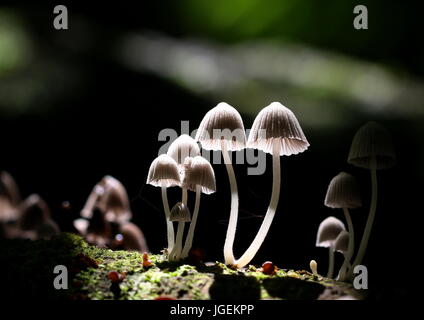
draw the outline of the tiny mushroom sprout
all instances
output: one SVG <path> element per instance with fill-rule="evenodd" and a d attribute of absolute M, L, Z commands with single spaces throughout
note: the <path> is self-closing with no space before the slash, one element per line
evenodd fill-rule
<path fill-rule="evenodd" d="M 93 209 L 97 208 L 104 214 L 107 221 L 117 223 L 124 223 L 130 220 L 132 216 L 127 193 L 121 182 L 111 176 L 107 175 L 97 184 L 96 184 L 87 200 L 85 205 L 81 212 L 81 216 L 85 218 L 91 218 Z"/>
<path fill-rule="evenodd" d="M 335 241 L 334 248 L 335 251 L 342 253 L 344 257 L 344 261 L 342 266 L 340 269 L 339 274 L 337 279 L 344 282 L 345 278 L 347 269 L 350 267 L 350 264 L 348 252 L 350 240 L 350 235 L 348 234 L 350 233 L 345 230 L 344 230 L 340 232 Z"/>
<path fill-rule="evenodd" d="M 238 213 L 238 206 L 239 202 L 237 184 L 229 152 L 232 151 L 238 151 L 244 149 L 246 145 L 246 140 L 245 131 L 242 119 L 238 111 L 227 103 L 222 102 L 206 113 L 199 126 L 196 136 L 196 140 L 200 142 L 203 149 L 208 150 L 221 150 L 229 179 L 231 191 L 231 209 L 224 247 L 224 257 L 226 265 L 234 265 L 235 261 L 233 247 L 237 225 Z"/>
<path fill-rule="evenodd" d="M 196 192 L 196 197 L 193 215 L 183 250 L 181 255 L 182 259 L 188 257 L 189 250 L 191 249 L 193 241 L 195 228 L 199 211 L 200 203 L 200 197 L 201 193 L 210 194 L 215 192 L 216 188 L 214 171 L 209 161 L 201 156 L 197 156 L 193 158 L 186 158 L 184 165 L 185 165 L 184 176 L 182 184 L 183 187 L 191 191 Z"/>
<path fill-rule="evenodd" d="M 370 170 L 371 176 L 371 184 L 372 192 L 369 213 L 364 231 L 356 257 L 349 272 L 349 279 L 353 274 L 353 270 L 355 266 L 361 264 L 363 258 L 365 254 L 372 227 L 373 221 L 375 216 L 377 204 L 377 175 L 376 170 L 389 168 L 395 165 L 396 161 L 396 157 L 391 137 L 387 130 L 381 125 L 375 122 L 368 122 L 360 128 L 354 136 L 348 157 L 348 163 L 363 168 Z"/>
<path fill-rule="evenodd" d="M 345 257 L 349 265 L 354 251 L 354 227 L 350 216 L 349 209 L 361 207 L 362 202 L 359 190 L 359 185 L 355 177 L 345 172 L 341 172 L 331 180 L 326 195 L 324 203 L 327 207 L 334 208 L 342 208 L 348 225 L 349 237 L 350 235 L 349 244 Z"/>
<path fill-rule="evenodd" d="M 327 278 L 332 278 L 334 269 L 334 249 L 335 241 L 342 230 L 346 230 L 344 224 L 338 219 L 334 217 L 330 216 L 321 222 L 319 226 L 317 235 L 316 244 L 317 247 L 325 247 L 329 248 L 329 267 L 327 275 Z"/>
<path fill-rule="evenodd" d="M 315 260 L 311 260 L 309 265 L 313 275 L 316 276 L 318 276 L 317 267 L 317 262 Z"/>
<path fill-rule="evenodd" d="M 180 186 L 180 177 L 177 163 L 173 158 L 165 154 L 161 154 L 152 163 L 149 169 L 147 180 L 147 183 L 152 185 L 156 187 L 161 187 L 162 200 L 167 224 L 167 228 L 168 252 L 172 250 L 174 246 L 174 230 L 172 222 L 169 220 L 170 216 L 170 209 L 168 200 L 167 195 L 167 187 Z"/>
<path fill-rule="evenodd" d="M 258 251 L 268 232 L 275 214 L 279 200 L 281 179 L 280 172 L 280 156 L 284 155 L 288 156 L 300 153 L 306 150 L 310 146 L 294 113 L 279 102 L 273 102 L 268 106 L 261 110 L 254 121 L 252 128 L 250 132 L 247 144 L 248 147 L 260 150 L 272 154 L 273 160 L 273 182 L 271 199 L 265 217 L 259 230 L 255 238 L 247 250 L 236 262 L 237 267 L 241 268 L 249 263 Z"/>
<path fill-rule="evenodd" d="M 178 227 L 176 239 L 174 248 L 170 254 L 169 260 L 178 260 L 181 258 L 182 244 L 182 240 L 184 232 L 184 226 L 186 222 L 190 222 L 191 218 L 189 208 L 183 202 L 179 202 L 172 208 L 170 216 L 170 221 L 178 221 Z"/>

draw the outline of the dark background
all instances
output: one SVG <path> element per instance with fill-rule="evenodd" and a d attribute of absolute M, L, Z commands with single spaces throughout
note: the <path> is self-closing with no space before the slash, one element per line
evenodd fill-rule
<path fill-rule="evenodd" d="M 379 121 L 392 133 L 399 161 L 394 168 L 378 172 L 379 196 L 376 218 L 364 263 L 369 268 L 369 284 L 379 298 L 406 297 L 411 282 L 397 279 L 416 265 L 415 241 L 420 226 L 415 222 L 422 211 L 418 205 L 422 193 L 424 52 L 420 34 L 423 29 L 422 6 L 411 2 L 388 3 L 384 1 L 361 2 L 369 7 L 369 30 L 357 31 L 352 26 L 354 1 L 330 1 L 325 3 L 310 1 L 186 1 L 96 3 L 89 5 L 65 1 L 69 12 L 69 30 L 55 30 L 52 25 L 54 3 L 11 4 L 0 5 L 0 134 L 1 140 L 0 169 L 9 171 L 16 179 L 24 196 L 37 192 L 48 202 L 62 230 L 71 230 L 71 221 L 77 217 L 91 189 L 104 175 L 109 174 L 120 180 L 128 189 L 135 222 L 145 233 L 151 251 L 156 253 L 166 245 L 166 232 L 159 189 L 144 184 L 148 169 L 163 142 L 158 141 L 158 132 L 165 128 L 180 129 L 180 120 L 190 120 L 190 130 L 195 130 L 205 113 L 222 100 L 237 108 L 242 115 L 245 127 L 249 129 L 258 111 L 276 99 L 295 112 L 311 145 L 309 150 L 299 155 L 282 158 L 282 187 L 279 207 L 270 232 L 253 262 L 259 264 L 269 259 L 282 268 L 308 269 L 310 259 L 317 259 L 319 272 L 326 274 L 328 256 L 327 249 L 314 247 L 319 222 L 331 214 L 343 220 L 342 211 L 326 208 L 323 203 L 329 180 L 341 171 L 351 172 L 360 180 L 365 207 L 351 212 L 355 227 L 357 247 L 367 218 L 370 190 L 369 172 L 349 165 L 346 160 L 353 135 L 362 124 L 370 120 Z M 228 178 L 223 165 L 214 165 L 218 190 L 216 194 L 202 197 L 201 210 L 196 231 L 195 246 L 205 248 L 207 260 L 223 260 L 222 252 L 230 206 Z M 240 256 L 254 238 L 262 220 L 255 215 L 264 215 L 271 194 L 272 170 L 260 176 L 247 176 L 247 165 L 235 165 L 239 187 L 240 211 L 235 247 L 235 256 Z M 265 59 L 268 50 L 298 63 L 298 70 L 288 72 L 282 58 L 272 66 L 273 60 Z M 168 198 L 174 202 L 179 200 L 180 190 L 172 190 Z M 71 202 L 71 212 L 60 209 L 63 201 Z M 246 53 L 252 60 L 239 60 Z M 362 78 L 365 84 L 353 90 Z M 231 83 L 234 73 L 240 78 Z M 133 46 L 125 47 L 129 38 Z M 265 67 L 272 72 L 260 73 Z M 190 60 L 190 53 L 199 59 Z"/>

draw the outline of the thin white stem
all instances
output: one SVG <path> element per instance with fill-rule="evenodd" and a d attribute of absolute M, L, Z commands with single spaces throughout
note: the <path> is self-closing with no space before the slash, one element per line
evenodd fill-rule
<path fill-rule="evenodd" d="M 346 276 L 346 272 L 348 268 L 349 264 L 350 266 L 349 259 L 349 258 L 347 254 L 348 253 L 344 254 L 344 261 L 341 268 L 340 267 L 339 273 L 337 279 L 337 280 L 342 281 L 344 281 Z"/>
<path fill-rule="evenodd" d="M 329 267 L 327 275 L 327 278 L 331 279 L 333 278 L 334 268 L 334 250 L 332 246 L 330 246 L 329 249 Z"/>
<path fill-rule="evenodd" d="M 175 238 L 173 223 L 169 220 L 170 216 L 170 211 L 169 204 L 167 196 L 167 188 L 162 186 L 161 190 L 162 196 L 162 200 L 166 219 L 167 227 L 167 234 L 168 248 L 168 252 L 171 252 L 174 246 L 174 236 Z"/>
<path fill-rule="evenodd" d="M 181 258 L 185 258 L 187 257 L 189 252 L 192 247 L 193 240 L 194 236 L 194 232 L 196 224 L 199 211 L 200 203 L 201 190 L 201 186 L 197 185 L 196 188 L 196 195 L 194 211 L 186 239 L 184 247 L 182 251 Z"/>
<path fill-rule="evenodd" d="M 224 257 L 226 265 L 234 265 L 235 261 L 233 249 L 234 240 L 237 226 L 238 212 L 238 202 L 239 204 L 237 184 L 233 168 L 229 154 L 227 149 L 226 142 L 223 140 L 221 143 L 223 159 L 226 166 L 227 171 L 229 179 L 231 191 L 231 208 L 229 222 L 227 229 L 226 237 L 224 247 Z"/>
<path fill-rule="evenodd" d="M 279 143 L 276 138 L 273 143 L 273 183 L 272 194 L 269 206 L 264 219 L 260 228 L 255 238 L 249 247 L 241 257 L 235 263 L 238 268 L 242 268 L 246 265 L 252 260 L 262 244 L 268 232 L 276 212 L 277 206 L 279 201 L 281 180 L 280 157 L 279 153 L 280 151 L 280 147 Z"/>
<path fill-rule="evenodd" d="M 372 158 L 370 171 L 371 175 L 372 193 L 371 198 L 370 209 L 367 221 L 358 252 L 356 257 L 349 272 L 349 278 L 351 279 L 353 275 L 353 270 L 355 266 L 361 264 L 361 263 L 366 251 L 373 223 L 375 216 L 377 204 L 377 182 L 376 165 L 376 161 L 375 157 Z"/>
<path fill-rule="evenodd" d="M 185 224 L 185 222 L 180 221 L 178 224 L 177 234 L 176 238 L 176 242 L 174 248 L 171 253 L 170 258 L 170 260 L 179 260 L 181 251 L 181 247 L 184 230 Z"/>
<path fill-rule="evenodd" d="M 349 238 L 348 249 L 346 253 L 344 255 L 344 261 L 342 266 L 340 270 L 338 280 L 343 281 L 346 279 L 346 273 L 348 270 L 349 265 L 350 267 L 350 262 L 354 252 L 354 229 L 351 217 L 348 208 L 343 208 L 344 215 L 348 225 Z"/>

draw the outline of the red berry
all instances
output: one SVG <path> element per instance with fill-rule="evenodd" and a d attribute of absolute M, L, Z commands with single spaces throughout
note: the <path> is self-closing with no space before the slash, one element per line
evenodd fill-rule
<path fill-rule="evenodd" d="M 120 274 L 116 271 L 110 271 L 107 276 L 108 276 L 109 280 L 113 283 L 119 282 L 121 279 L 121 278 Z"/>
<path fill-rule="evenodd" d="M 276 266 L 270 261 L 266 261 L 268 262 L 263 263 L 262 268 L 262 272 L 265 274 L 270 275 L 274 274 L 276 270 Z"/>

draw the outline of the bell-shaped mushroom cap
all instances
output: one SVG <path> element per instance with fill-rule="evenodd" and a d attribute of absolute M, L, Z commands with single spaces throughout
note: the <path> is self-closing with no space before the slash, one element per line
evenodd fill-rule
<path fill-rule="evenodd" d="M 361 198 L 359 190 L 359 185 L 355 177 L 345 172 L 341 172 L 336 176 L 332 179 L 327 190 L 326 196 L 324 202 L 327 207 L 336 208 L 356 208 L 361 206 L 362 204 Z"/>
<path fill-rule="evenodd" d="M 121 225 L 119 229 L 119 233 L 123 236 L 123 246 L 125 250 L 134 251 L 145 252 L 149 251 L 145 238 L 142 232 L 138 226 L 130 222 Z"/>
<path fill-rule="evenodd" d="M 383 169 L 392 167 L 396 162 L 396 157 L 391 137 L 387 130 L 381 125 L 373 121 L 371 121 L 362 126 L 356 133 L 353 139 L 348 158 L 348 163 L 352 164 L 358 167 L 369 169 L 371 168 L 372 159 L 376 158 L 376 169 Z"/>
<path fill-rule="evenodd" d="M 111 176 L 105 176 L 100 183 L 104 189 L 104 193 L 98 198 L 98 202 L 96 206 L 103 212 L 107 221 L 120 223 L 130 220 L 132 216 L 128 196 L 125 188 L 120 181 Z"/>
<path fill-rule="evenodd" d="M 12 176 L 6 171 L 1 171 L 0 174 L 0 221 L 6 221 L 17 220 L 19 217 L 19 212 L 18 207 L 21 201 L 20 193 L 16 183 Z"/>
<path fill-rule="evenodd" d="M 201 192 L 206 194 L 210 194 L 216 192 L 216 187 L 214 171 L 209 161 L 201 156 L 199 156 L 192 158 L 186 158 L 184 165 L 184 176 L 182 186 L 187 189 L 196 192 L 196 186 L 201 186 Z"/>
<path fill-rule="evenodd" d="M 180 176 L 177 163 L 173 158 L 165 154 L 163 154 L 154 159 L 150 167 L 147 179 L 147 183 L 157 187 L 166 187 L 166 188 L 180 185 Z"/>
<path fill-rule="evenodd" d="M 82 235 L 86 235 L 89 226 L 89 222 L 87 219 L 81 218 L 79 218 L 75 220 L 74 219 L 73 224 L 74 228 Z"/>
<path fill-rule="evenodd" d="M 273 153 L 273 144 L 275 139 L 279 139 L 280 147 L 279 155 L 289 155 L 301 153 L 309 147 L 309 143 L 306 138 L 296 117 L 292 111 L 278 102 L 273 102 L 268 106 L 261 110 L 255 119 L 250 132 L 247 145 L 250 148 L 258 149 L 271 154 Z"/>
<path fill-rule="evenodd" d="M 186 158 L 189 157 L 194 157 L 200 155 L 200 148 L 196 142 L 193 138 L 186 134 L 182 134 L 182 135 L 172 142 L 167 151 L 167 155 L 173 158 L 179 165 L 183 165 Z"/>
<path fill-rule="evenodd" d="M 36 194 L 32 194 L 22 202 L 20 210 L 21 210 L 21 215 L 19 221 L 19 225 L 22 230 L 35 230 L 38 226 L 38 225 L 47 221 L 50 219 L 50 210 L 47 204 L 40 196 Z"/>
<path fill-rule="evenodd" d="M 345 230 L 345 227 L 342 221 L 332 216 L 330 216 L 321 222 L 319 226 L 317 235 L 316 244 L 317 247 L 333 247 L 335 241 L 337 237 L 341 231 Z"/>
<path fill-rule="evenodd" d="M 196 136 L 196 141 L 199 141 L 204 149 L 209 150 L 221 150 L 222 148 L 221 142 L 225 141 L 228 150 L 237 151 L 244 149 L 246 146 L 246 140 L 245 131 L 242 119 L 238 111 L 227 103 L 222 102 L 208 112 L 206 114 L 200 124 Z"/>
<path fill-rule="evenodd" d="M 182 202 L 178 202 L 172 209 L 170 215 L 170 221 L 186 222 L 190 222 L 191 220 L 191 216 L 189 208 L 183 203 Z"/>
<path fill-rule="evenodd" d="M 340 232 L 335 241 L 334 246 L 334 250 L 335 250 L 344 254 L 344 253 L 348 251 L 349 237 L 349 232 L 348 232 L 345 230 L 344 230 Z"/>

